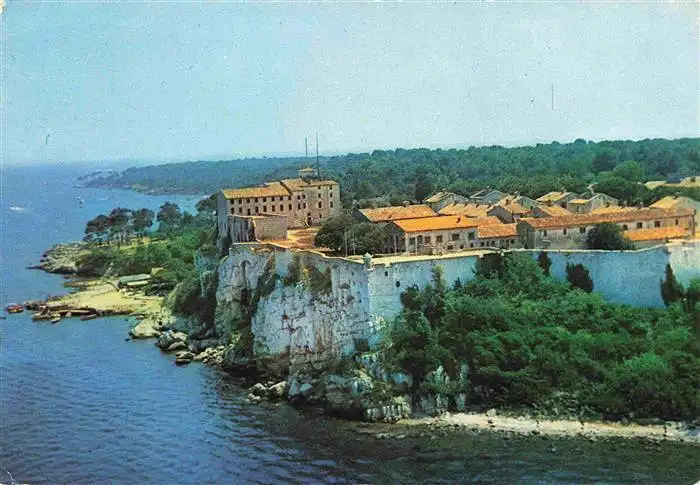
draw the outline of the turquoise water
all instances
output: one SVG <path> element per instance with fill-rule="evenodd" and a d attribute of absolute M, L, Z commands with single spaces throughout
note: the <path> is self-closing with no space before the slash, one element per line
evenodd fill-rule
<path fill-rule="evenodd" d="M 52 484 L 139 483 L 177 484 L 202 483 L 606 483 L 691 483 L 699 478 L 700 451 L 674 444 L 657 447 L 562 442 L 555 453 L 544 440 L 503 440 L 494 436 L 454 436 L 444 445 L 455 453 L 440 459 L 425 459 L 427 447 L 410 442 L 383 441 L 349 432 L 343 423 L 315 416 L 284 406 L 270 409 L 246 404 L 243 392 L 226 376 L 200 365 L 174 367 L 172 358 L 158 352 L 151 341 L 125 342 L 130 322 L 123 318 L 98 319 L 87 322 L 67 319 L 56 325 L 33 322 L 27 313 L 0 320 L 0 482 L 9 483 L 9 474 L 19 482 Z M 132 192 L 73 188 L 73 180 L 83 171 L 64 167 L 2 170 L 1 254 L 2 264 L 1 304 L 64 292 L 62 277 L 28 269 L 51 244 L 80 239 L 85 221 L 116 206 L 156 208 L 168 199 L 190 209 L 198 198 L 140 195 Z M 85 200 L 84 208 L 78 205 L 78 197 Z"/>

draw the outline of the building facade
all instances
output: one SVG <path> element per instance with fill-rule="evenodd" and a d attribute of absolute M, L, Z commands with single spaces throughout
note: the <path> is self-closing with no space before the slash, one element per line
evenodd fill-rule
<path fill-rule="evenodd" d="M 221 190 L 217 195 L 217 216 L 220 235 L 228 231 L 229 215 L 244 216 L 262 216 L 266 215 L 285 216 L 287 228 L 301 228 L 322 224 L 327 218 L 339 214 L 341 209 L 339 184 L 332 180 L 325 180 L 315 177 L 315 171 L 301 169 L 299 178 L 265 183 L 263 186 Z"/>
<path fill-rule="evenodd" d="M 633 231 L 645 229 L 655 229 L 673 227 L 681 228 L 687 237 L 695 235 L 694 211 L 686 209 L 663 210 L 652 208 L 640 208 L 640 209 L 600 214 L 587 214 L 542 218 L 523 218 L 517 224 L 518 233 L 525 248 L 532 249 L 544 248 L 559 249 L 568 249 L 585 248 L 588 233 L 595 225 L 607 222 L 617 224 L 624 231 Z"/>

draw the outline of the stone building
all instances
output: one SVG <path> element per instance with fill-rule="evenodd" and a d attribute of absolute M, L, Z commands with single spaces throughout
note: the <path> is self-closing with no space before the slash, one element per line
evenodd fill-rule
<path fill-rule="evenodd" d="M 653 229 L 675 227 L 681 228 L 686 236 L 693 236 L 695 232 L 695 211 L 687 209 L 679 209 L 665 210 L 653 208 L 640 208 L 635 210 L 627 210 L 602 214 L 581 214 L 544 218 L 523 218 L 517 224 L 518 233 L 525 247 L 531 249 L 541 248 L 564 249 L 585 248 L 587 233 L 597 224 L 608 222 L 617 224 L 624 231 L 630 232 L 643 229 Z"/>
<path fill-rule="evenodd" d="M 575 214 L 585 214 L 590 213 L 596 209 L 619 206 L 619 201 L 617 199 L 602 193 L 597 193 L 595 194 L 586 194 L 569 201 L 566 206 L 567 210 Z"/>
<path fill-rule="evenodd" d="M 695 210 L 695 227 L 700 226 L 700 201 L 695 200 L 688 197 L 680 196 L 667 196 L 650 205 L 650 207 L 662 209 L 666 210 L 670 209 L 683 208 Z"/>
<path fill-rule="evenodd" d="M 442 252 L 456 251 L 483 247 L 477 231 L 481 227 L 503 224 L 495 217 L 473 218 L 458 216 L 440 216 L 427 218 L 396 220 L 388 224 L 388 244 L 387 251 L 397 253 L 438 254 Z"/>
<path fill-rule="evenodd" d="M 489 216 L 494 216 L 499 218 L 504 223 L 513 223 L 527 214 L 530 210 L 515 202 L 512 202 L 508 204 L 498 204 L 494 206 L 485 213 Z"/>
<path fill-rule="evenodd" d="M 322 224 L 327 218 L 338 214 L 341 210 L 339 185 L 336 181 L 317 178 L 315 169 L 301 169 L 298 178 L 269 182 L 257 187 L 221 190 L 217 195 L 217 217 L 220 234 L 227 234 L 230 216 L 261 216 L 268 215 L 285 216 L 287 228 L 300 228 Z"/>
<path fill-rule="evenodd" d="M 483 204 L 492 205 L 496 204 L 500 202 L 504 199 L 509 197 L 512 198 L 512 196 L 508 194 L 495 189 L 487 188 L 470 194 L 469 199 L 469 203 L 479 204 Z"/>
<path fill-rule="evenodd" d="M 553 206 L 556 205 L 565 208 L 567 207 L 567 203 L 572 200 L 578 198 L 578 195 L 572 192 L 560 191 L 553 191 L 555 192 L 550 192 L 536 199 L 539 202 L 543 205 Z"/>
<path fill-rule="evenodd" d="M 448 205 L 458 203 L 467 203 L 468 199 L 465 197 L 455 193 L 445 191 L 441 191 L 424 200 L 424 203 L 436 212 L 440 211 L 443 208 Z"/>

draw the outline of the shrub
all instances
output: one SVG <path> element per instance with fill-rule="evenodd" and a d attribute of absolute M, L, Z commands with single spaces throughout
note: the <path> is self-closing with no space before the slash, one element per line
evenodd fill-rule
<path fill-rule="evenodd" d="M 573 288 L 578 288 L 586 292 L 592 292 L 594 286 L 588 270 L 583 264 L 567 264 L 566 269 L 567 275 L 567 279 Z"/>

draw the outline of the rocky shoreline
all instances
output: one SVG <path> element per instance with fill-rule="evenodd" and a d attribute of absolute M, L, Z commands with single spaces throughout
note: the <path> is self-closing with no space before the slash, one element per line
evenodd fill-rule
<path fill-rule="evenodd" d="M 132 316 L 138 321 L 129 331 L 129 339 L 155 339 L 155 345 L 163 352 L 174 356 L 174 363 L 179 366 L 197 362 L 220 370 L 239 380 L 248 390 L 246 396 L 249 403 L 254 404 L 287 402 L 293 406 L 324 410 L 324 414 L 365 422 L 357 427 L 358 433 L 373 435 L 376 439 L 402 439 L 408 436 L 424 438 L 436 430 L 481 433 L 497 433 L 508 436 L 555 438 L 581 438 L 591 441 L 622 438 L 655 442 L 668 441 L 687 443 L 700 446 L 700 429 L 683 423 L 640 424 L 543 418 L 499 411 L 448 413 L 436 402 L 422 402 L 420 407 L 434 416 L 415 416 L 408 396 L 388 398 L 380 395 L 385 384 L 374 379 L 373 362 L 356 362 L 348 369 L 332 372 L 316 362 L 299 360 L 292 362 L 266 362 L 241 355 L 234 344 L 222 345 L 213 327 L 201 326 L 172 314 L 164 304 L 164 298 L 143 295 L 138 291 L 120 288 L 113 282 L 101 278 L 80 282 L 77 292 L 55 300 L 61 304 L 81 305 L 95 309 L 102 314 L 118 314 Z M 36 268 L 58 274 L 76 274 L 76 259 L 90 251 L 84 245 L 78 243 L 55 246 L 45 253 Z"/>

